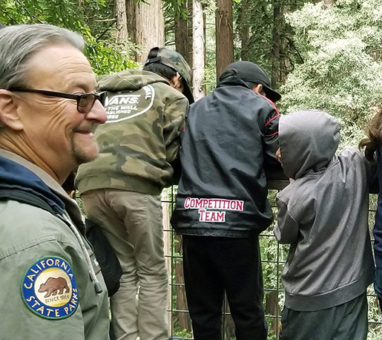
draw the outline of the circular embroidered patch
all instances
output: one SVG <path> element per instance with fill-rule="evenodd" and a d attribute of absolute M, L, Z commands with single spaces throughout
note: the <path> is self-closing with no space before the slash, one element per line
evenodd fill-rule
<path fill-rule="evenodd" d="M 41 259 L 31 266 L 25 275 L 22 284 L 22 297 L 29 309 L 41 317 L 49 319 L 60 319 L 69 317 L 75 312 L 78 306 L 78 292 L 74 274 L 71 267 L 67 261 L 58 257 L 46 257 Z"/>

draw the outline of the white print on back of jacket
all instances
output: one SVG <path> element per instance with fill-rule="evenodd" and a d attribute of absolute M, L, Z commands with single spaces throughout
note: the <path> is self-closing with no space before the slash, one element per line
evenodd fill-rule
<path fill-rule="evenodd" d="M 155 95 L 155 90 L 151 85 L 147 85 L 136 91 L 129 93 L 118 94 L 109 96 L 106 98 L 105 105 L 107 115 L 107 119 L 106 123 L 114 123 L 133 118 L 146 112 L 151 109 L 154 101 Z"/>
<path fill-rule="evenodd" d="M 243 211 L 244 205 L 244 201 L 238 200 L 221 199 L 209 198 L 196 198 L 186 197 L 184 204 L 184 209 L 198 209 L 199 215 L 199 221 L 204 222 L 225 222 L 226 211 Z"/>

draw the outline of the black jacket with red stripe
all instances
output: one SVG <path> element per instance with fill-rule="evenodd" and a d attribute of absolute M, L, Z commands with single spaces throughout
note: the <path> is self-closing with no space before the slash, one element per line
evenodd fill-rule
<path fill-rule="evenodd" d="M 180 154 L 182 173 L 179 184 L 175 210 L 172 217 L 172 224 L 178 234 L 225 237 L 246 237 L 251 233 L 259 233 L 268 227 L 272 220 L 272 212 L 267 197 L 267 183 L 265 169 L 268 165 L 278 165 L 275 154 L 278 147 L 278 129 L 279 113 L 273 102 L 261 95 L 254 93 L 246 84 L 236 77 L 225 78 L 212 93 L 192 104 L 187 118 L 186 129 L 182 137 L 182 144 Z"/>

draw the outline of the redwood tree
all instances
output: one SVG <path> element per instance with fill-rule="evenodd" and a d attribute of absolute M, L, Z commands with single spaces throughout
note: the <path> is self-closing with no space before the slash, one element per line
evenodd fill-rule
<path fill-rule="evenodd" d="M 128 30 L 130 39 L 139 47 L 139 49 L 136 54 L 136 60 L 139 62 L 144 62 L 150 49 L 156 46 L 164 46 L 164 20 L 161 0 L 152 0 L 149 2 L 130 0 L 126 0 L 127 10 Z"/>
<path fill-rule="evenodd" d="M 234 61 L 233 46 L 233 21 L 232 0 L 216 0 L 216 14 L 215 18 L 216 34 L 216 72 L 218 78 L 226 66 Z"/>
<path fill-rule="evenodd" d="M 121 44 L 125 44 L 127 42 L 128 36 L 127 20 L 126 11 L 126 0 L 115 0 L 115 6 L 116 28 L 116 42 Z"/>

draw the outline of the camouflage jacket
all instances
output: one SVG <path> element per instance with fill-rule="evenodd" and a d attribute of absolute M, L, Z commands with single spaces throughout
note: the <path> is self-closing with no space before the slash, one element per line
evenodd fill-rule
<path fill-rule="evenodd" d="M 105 104 L 107 115 L 107 122 L 96 129 L 96 136 L 100 151 L 100 155 L 96 160 L 80 166 L 77 175 L 76 184 L 80 194 L 90 190 L 110 188 L 132 191 L 156 195 L 160 193 L 163 188 L 172 184 L 174 177 L 174 165 L 177 161 L 180 141 L 180 133 L 184 126 L 185 115 L 188 108 L 188 100 L 178 91 L 172 88 L 166 79 L 151 72 L 135 70 L 128 70 L 119 73 L 103 76 L 99 79 L 99 91 L 107 91 L 107 98 Z"/>

